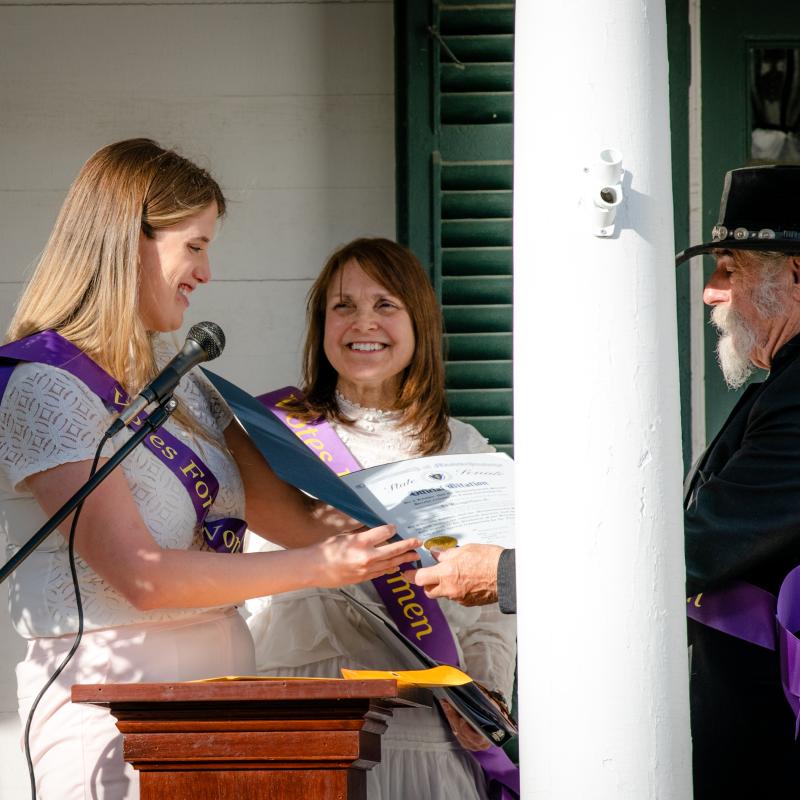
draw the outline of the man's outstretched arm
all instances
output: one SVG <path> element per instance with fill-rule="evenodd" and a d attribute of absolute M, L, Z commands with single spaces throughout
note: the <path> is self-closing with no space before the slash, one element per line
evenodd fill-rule
<path fill-rule="evenodd" d="M 500 600 L 501 611 L 505 613 L 516 613 L 515 582 L 515 550 L 504 550 L 501 546 L 484 544 L 469 544 L 435 553 L 438 563 L 433 566 L 405 572 L 406 579 L 423 588 L 429 598 L 447 597 L 467 606 L 485 605 Z"/>

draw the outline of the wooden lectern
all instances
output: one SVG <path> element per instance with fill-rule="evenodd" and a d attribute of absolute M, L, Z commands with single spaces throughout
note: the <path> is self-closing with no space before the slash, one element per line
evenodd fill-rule
<path fill-rule="evenodd" d="M 72 701 L 107 706 L 123 735 L 123 757 L 140 772 L 140 800 L 366 800 L 366 771 L 380 761 L 380 739 L 394 708 L 419 704 L 399 695 L 395 680 L 294 680 L 181 683 L 73 685 Z"/>

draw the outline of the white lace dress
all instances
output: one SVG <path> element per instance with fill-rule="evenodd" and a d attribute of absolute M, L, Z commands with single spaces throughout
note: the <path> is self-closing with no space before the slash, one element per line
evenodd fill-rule
<path fill-rule="evenodd" d="M 70 462 L 91 461 L 102 434 L 110 423 L 110 415 L 100 399 L 81 380 L 58 368 L 35 363 L 16 366 L 0 404 L 0 531 L 6 538 L 9 557 L 48 519 L 24 483 L 28 476 Z M 61 636 L 77 631 L 77 619 L 65 538 L 54 533 L 14 572 L 10 584 L 11 617 L 16 630 L 25 638 Z M 191 499 L 182 485 L 160 460 L 140 445 L 121 465 L 145 524 L 160 546 L 172 549 L 198 549 L 203 545 Z M 152 621 L 184 619 L 198 613 L 192 609 L 137 611 L 81 559 L 77 559 L 86 630 Z M 244 516 L 244 492 L 239 470 L 227 451 L 197 439 L 170 419 L 164 427 L 200 454 L 220 482 L 220 490 L 208 517 Z M 202 375 L 194 371 L 181 382 L 175 395 L 184 408 L 215 437 L 219 437 L 232 418 L 229 409 Z M 107 444 L 104 455 L 111 455 L 129 435 L 124 431 Z M 170 353 L 163 345 L 159 351 L 160 361 L 166 361 Z"/>
<path fill-rule="evenodd" d="M 120 738 L 112 717 L 103 709 L 70 703 L 70 685 L 76 683 L 173 681 L 248 672 L 254 668 L 252 642 L 247 628 L 234 607 L 203 608 L 203 596 L 198 596 L 196 609 L 137 610 L 78 557 L 77 567 L 85 613 L 86 634 L 72 662 L 46 694 L 33 720 L 32 749 L 40 800 L 66 800 L 138 798 L 138 775 L 122 761 Z M 47 519 L 25 484 L 28 476 L 66 463 L 90 461 L 111 417 L 98 397 L 80 380 L 60 369 L 40 364 L 21 364 L 15 368 L 0 405 L 0 536 L 10 557 Z M 65 538 L 55 532 L 29 556 L 10 578 L 10 608 L 13 625 L 28 642 L 26 658 L 16 667 L 20 712 L 24 722 L 32 700 L 69 649 L 78 624 Z M 141 446 L 121 466 L 144 523 L 160 546 L 173 549 L 204 548 L 193 505 L 185 489 L 161 461 Z M 243 517 L 244 492 L 237 466 L 225 448 L 202 442 L 169 419 L 165 427 L 198 453 L 219 480 L 220 491 L 210 510 L 209 517 Z M 216 438 L 232 418 L 227 407 L 201 375 L 193 373 L 183 380 L 176 394 L 185 409 Z M 109 456 L 128 434 L 124 432 L 105 448 Z M 162 346 L 158 360 L 166 362 L 171 352 Z"/>
<path fill-rule="evenodd" d="M 384 669 L 419 666 L 398 664 L 395 656 L 387 654 L 361 618 L 340 592 L 333 590 L 303 590 L 247 602 L 248 621 L 255 643 L 259 674 L 325 677 L 341 677 L 341 668 Z M 483 774 L 472 757 L 461 748 L 437 709 L 398 709 L 381 741 L 381 764 L 367 773 L 369 800 L 483 800 L 486 796 Z M 446 600 L 440 601 L 455 638 L 462 661 L 471 676 L 509 698 L 512 690 L 516 651 L 516 617 L 501 614 L 497 604 L 469 609 Z M 356 406 L 340 396 L 339 401 L 346 416 L 354 420 L 353 425 L 334 424 L 334 429 L 363 468 L 415 457 L 414 441 L 398 422 L 398 414 Z M 451 438 L 447 453 L 490 452 L 494 450 L 472 426 L 450 419 Z M 374 610 L 386 617 L 385 610 L 371 582 L 346 589 Z M 250 549 L 266 549 L 271 546 L 254 536 Z"/>

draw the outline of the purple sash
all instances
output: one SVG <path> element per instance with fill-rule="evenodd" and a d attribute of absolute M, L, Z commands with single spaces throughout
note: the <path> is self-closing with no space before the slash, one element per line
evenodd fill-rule
<path fill-rule="evenodd" d="M 459 661 L 454 638 L 445 616 L 436 600 L 428 598 L 420 588 L 408 584 L 399 571 L 371 580 L 395 625 L 404 636 L 436 661 L 458 667 Z M 289 386 L 256 397 L 336 474 L 341 476 L 358 471 L 362 468 L 323 416 L 308 422 L 294 415 L 288 409 L 303 395 L 296 387 Z M 488 750 L 471 752 L 485 772 L 488 786 L 495 787 L 500 800 L 514 800 L 520 795 L 519 769 L 499 746 L 492 745 Z"/>
<path fill-rule="evenodd" d="M 776 617 L 778 646 L 777 647 L 780 659 L 782 687 L 796 719 L 795 739 L 800 731 L 800 640 L 795 633 L 800 630 L 800 604 L 797 599 L 800 595 L 800 566 L 790 571 L 783 581 L 779 591 L 776 605 L 777 609 Z"/>
<path fill-rule="evenodd" d="M 795 738 L 800 732 L 800 641 L 795 632 L 800 631 L 800 565 L 789 572 L 782 582 L 777 598 L 765 590 L 742 581 L 733 581 L 723 588 L 709 593 L 701 593 L 687 599 L 687 615 L 697 622 L 770 650 L 777 650 L 780 662 L 782 688 L 796 719 Z"/>
<path fill-rule="evenodd" d="M 211 548 L 219 552 L 233 553 L 241 550 L 246 522 L 233 518 L 207 520 L 207 514 L 216 497 L 219 487 L 218 481 L 209 468 L 195 452 L 161 426 L 142 441 L 146 448 L 159 459 L 181 483 L 189 495 L 205 540 Z M 99 397 L 111 412 L 118 412 L 129 404 L 130 399 L 120 384 L 77 347 L 53 330 L 47 330 L 0 347 L 0 400 L 4 394 L 14 368 L 18 362 L 38 362 L 65 370 L 80 380 Z M 143 414 L 128 423 L 131 428 L 138 429 L 147 415 Z"/>
<path fill-rule="evenodd" d="M 772 650 L 776 650 L 776 632 L 775 628 L 776 600 L 772 594 L 751 584 L 740 581 L 733 581 L 724 587 L 709 593 L 703 593 L 687 598 L 687 615 L 692 619 L 703 624 L 756 645 Z"/>

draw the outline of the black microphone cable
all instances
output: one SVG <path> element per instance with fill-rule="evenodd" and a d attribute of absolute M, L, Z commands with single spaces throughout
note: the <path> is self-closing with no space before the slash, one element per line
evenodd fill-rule
<path fill-rule="evenodd" d="M 84 615 L 79 583 L 75 561 L 74 545 L 77 523 L 85 500 L 79 503 L 76 507 L 70 529 L 68 544 L 68 552 L 69 562 L 76 602 L 78 621 L 78 628 L 74 641 L 70 650 L 40 691 L 33 702 L 28 715 L 24 731 L 24 752 L 29 774 L 31 793 L 31 800 L 37 800 L 35 774 L 30 749 L 30 731 L 34 714 L 38 705 L 45 694 L 65 668 L 79 647 L 84 631 Z M 95 474 L 104 445 L 110 439 L 110 432 L 106 431 L 97 447 L 89 475 L 90 480 Z"/>
<path fill-rule="evenodd" d="M 221 328 L 213 322 L 205 321 L 192 326 L 182 349 L 143 391 L 119 417 L 104 434 L 96 450 L 88 479 L 94 478 L 103 447 L 107 441 L 150 403 L 161 401 L 169 397 L 184 374 L 199 363 L 218 357 L 225 346 L 225 336 Z M 81 500 L 75 509 L 68 542 L 68 556 L 76 603 L 78 619 L 78 629 L 73 644 L 65 657 L 48 680 L 34 700 L 28 715 L 24 732 L 24 752 L 29 774 L 32 800 L 37 798 L 34 769 L 30 752 L 30 731 L 34 714 L 43 696 L 63 671 L 76 652 L 84 633 L 84 614 L 75 562 L 74 541 L 78 519 L 85 500 Z"/>

